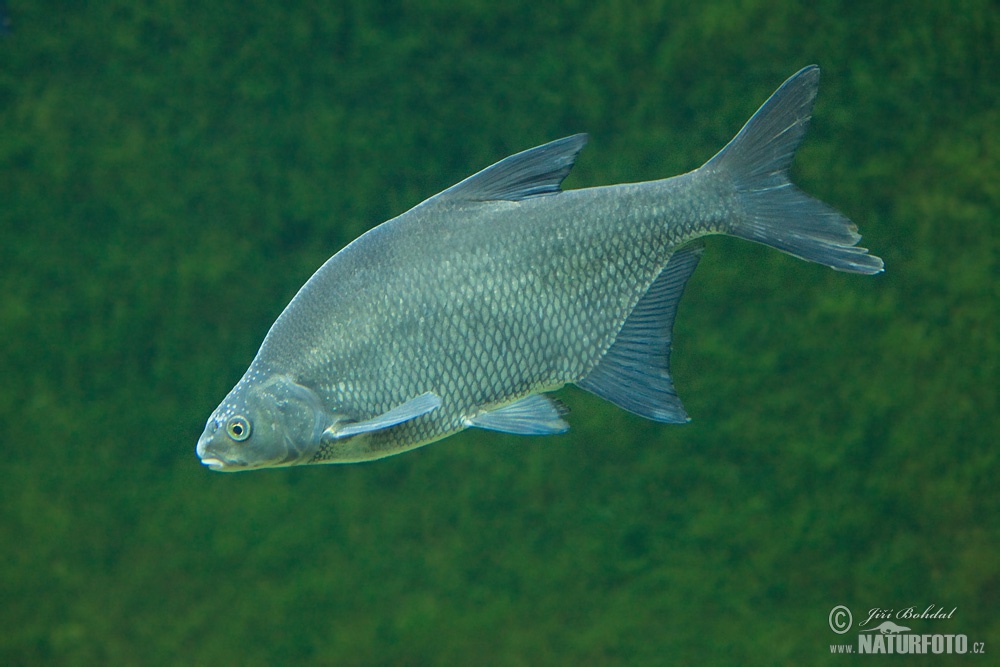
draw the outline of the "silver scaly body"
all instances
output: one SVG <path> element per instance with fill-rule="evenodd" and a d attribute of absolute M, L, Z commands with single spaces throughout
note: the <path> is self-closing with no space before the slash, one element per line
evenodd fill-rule
<path fill-rule="evenodd" d="M 204 464 L 219 470 L 371 460 L 406 451 L 472 426 L 523 434 L 559 433 L 568 429 L 561 404 L 541 394 L 572 382 L 644 417 L 670 423 L 688 420 L 669 376 L 670 336 L 677 301 L 701 254 L 699 238 L 713 233 L 741 236 L 844 271 L 872 274 L 882 270 L 882 261 L 856 246 L 859 237 L 850 221 L 792 186 L 786 171 L 806 129 L 818 81 L 818 69 L 810 66 L 788 80 L 724 150 L 698 170 L 666 180 L 565 191 L 558 189 L 587 138 L 579 134 L 510 157 L 362 235 L 325 263 L 302 288 L 273 325 L 245 376 L 210 418 L 197 448 Z"/>

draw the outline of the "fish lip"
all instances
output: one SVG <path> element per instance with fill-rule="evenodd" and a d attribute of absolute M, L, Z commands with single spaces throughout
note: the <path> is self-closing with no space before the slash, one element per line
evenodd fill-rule
<path fill-rule="evenodd" d="M 225 462 L 220 459 L 213 457 L 206 457 L 201 459 L 201 463 L 207 467 L 213 470 L 223 470 L 226 466 Z"/>

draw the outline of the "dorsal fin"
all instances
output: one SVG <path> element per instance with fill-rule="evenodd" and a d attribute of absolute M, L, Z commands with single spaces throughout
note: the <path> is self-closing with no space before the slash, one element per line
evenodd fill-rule
<path fill-rule="evenodd" d="M 587 142 L 587 134 L 577 134 L 553 141 L 508 157 L 477 173 L 438 194 L 434 199 L 477 201 L 506 200 L 514 201 L 561 192 L 560 185 L 572 168 L 578 154 Z"/>

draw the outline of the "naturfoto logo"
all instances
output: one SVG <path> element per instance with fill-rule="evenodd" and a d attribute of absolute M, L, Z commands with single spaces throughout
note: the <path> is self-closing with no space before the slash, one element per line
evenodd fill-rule
<path fill-rule="evenodd" d="M 908 625 L 911 620 L 926 621 L 945 621 L 946 628 L 957 610 L 957 606 L 949 609 L 933 604 L 921 609 L 915 606 L 897 609 L 876 607 L 869 610 L 865 619 L 857 625 L 858 639 L 856 644 L 831 644 L 830 648 L 832 653 L 913 654 L 964 654 L 970 652 L 974 654 L 985 654 L 985 642 L 970 642 L 967 635 L 954 633 L 926 634 L 914 634 Z M 840 635 L 846 634 L 852 627 L 854 618 L 849 608 L 839 604 L 830 611 L 828 621 L 831 630 Z M 898 624 L 897 620 L 908 620 L 907 625 Z"/>

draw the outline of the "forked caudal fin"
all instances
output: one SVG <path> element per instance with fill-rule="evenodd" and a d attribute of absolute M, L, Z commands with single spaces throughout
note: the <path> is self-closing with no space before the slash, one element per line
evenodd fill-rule
<path fill-rule="evenodd" d="M 820 71 L 814 64 L 803 69 L 787 80 L 755 113 L 733 140 L 699 170 L 707 175 L 729 178 L 735 187 L 740 215 L 728 232 L 736 236 L 768 245 L 803 259 L 826 265 L 837 270 L 873 275 L 883 270 L 883 261 L 857 245 L 861 238 L 854 224 L 829 206 L 807 195 L 792 184 L 788 173 L 794 154 L 806 132 L 817 91 Z"/>
<path fill-rule="evenodd" d="M 819 81 L 819 68 L 810 65 L 791 77 L 768 99 L 727 146 L 697 171 L 704 176 L 723 184 L 724 191 L 736 197 L 736 214 L 724 231 L 739 237 L 766 244 L 798 257 L 844 271 L 873 275 L 883 270 L 883 261 L 856 245 L 861 238 L 852 222 L 825 204 L 805 194 L 791 183 L 788 172 L 795 152 L 807 129 Z M 700 240 L 677 249 L 635 307 L 605 355 L 577 385 L 639 415 L 662 422 L 686 422 L 688 418 L 673 386 L 669 365 L 673 321 L 685 284 L 697 265 L 702 249 Z"/>

